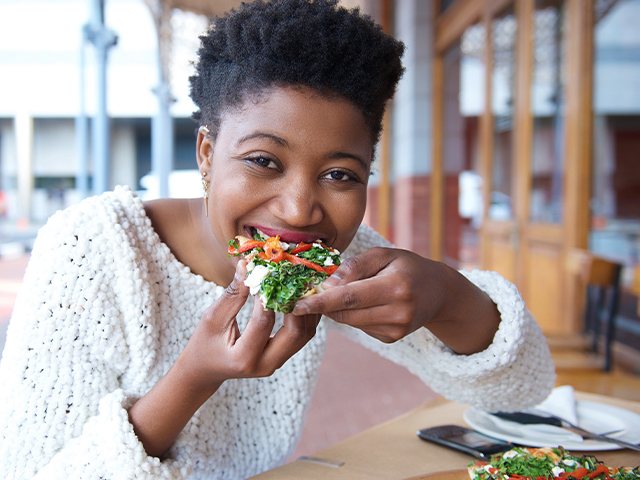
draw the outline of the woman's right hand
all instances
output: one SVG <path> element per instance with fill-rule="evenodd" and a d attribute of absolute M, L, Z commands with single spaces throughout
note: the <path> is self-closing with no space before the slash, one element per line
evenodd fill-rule
<path fill-rule="evenodd" d="M 284 315 L 284 325 L 272 336 L 275 319 L 275 312 L 263 310 L 260 300 L 256 297 L 251 319 L 241 334 L 235 317 L 248 299 L 249 288 L 243 284 L 246 273 L 246 261 L 240 260 L 237 265 L 235 275 L 232 282 L 217 301 L 206 310 L 181 356 L 184 361 L 191 365 L 189 373 L 197 378 L 196 382 L 204 389 L 213 388 L 217 389 L 223 381 L 233 378 L 266 377 L 271 375 L 314 336 L 321 314 L 312 314 L 301 317 L 290 315 Z"/>
<path fill-rule="evenodd" d="M 320 315 L 312 314 L 303 316 L 285 315 L 283 327 L 272 335 L 275 319 L 274 311 L 264 311 L 260 301 L 256 299 L 252 317 L 241 334 L 235 317 L 248 299 L 249 288 L 244 285 L 246 262 L 239 261 L 233 281 L 219 299 L 206 310 L 185 348 L 175 363 L 153 388 L 129 409 L 129 420 L 148 455 L 160 457 L 164 454 L 196 411 L 220 386 L 227 379 L 269 376 L 307 343 L 315 334 Z"/>

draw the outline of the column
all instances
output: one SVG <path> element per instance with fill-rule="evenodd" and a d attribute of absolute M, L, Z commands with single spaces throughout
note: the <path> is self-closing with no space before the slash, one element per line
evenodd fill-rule
<path fill-rule="evenodd" d="M 405 43 L 406 49 L 403 61 L 406 70 L 395 97 L 393 117 L 393 152 L 395 183 L 394 188 L 394 243 L 399 247 L 409 249 L 424 256 L 429 256 L 429 224 L 432 127 L 431 122 L 432 66 L 434 37 L 433 24 L 433 2 L 421 0 L 397 0 L 395 13 L 396 17 L 395 26 L 396 37 Z"/>
<path fill-rule="evenodd" d="M 34 185 L 33 166 L 33 139 L 34 135 L 33 118 L 28 113 L 20 112 L 14 116 L 16 140 L 17 166 L 18 213 L 19 219 L 28 221 L 31 217 L 31 202 Z"/>

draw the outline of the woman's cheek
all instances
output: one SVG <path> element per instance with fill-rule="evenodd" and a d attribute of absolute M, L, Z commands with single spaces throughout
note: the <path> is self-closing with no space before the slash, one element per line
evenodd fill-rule
<path fill-rule="evenodd" d="M 336 219 L 335 223 L 339 234 L 339 240 L 335 246 L 341 251 L 345 250 L 351 242 L 363 220 L 366 208 L 366 190 L 365 193 L 360 193 L 349 198 L 344 198 L 338 203 L 334 213 Z"/>

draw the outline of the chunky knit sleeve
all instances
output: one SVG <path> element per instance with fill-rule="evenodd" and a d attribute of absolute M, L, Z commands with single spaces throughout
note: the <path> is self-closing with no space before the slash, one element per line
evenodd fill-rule
<path fill-rule="evenodd" d="M 143 295 L 143 280 L 130 265 L 136 257 L 136 242 L 124 233 L 127 220 L 116 207 L 104 208 L 97 199 L 88 199 L 79 206 L 54 215 L 38 236 L 13 313 L 0 369 L 0 479 L 138 478 L 185 478 L 189 472 L 188 460 L 177 457 L 162 460 L 147 456 L 128 421 L 127 408 L 145 392 L 127 392 L 121 388 L 123 375 L 144 375 L 155 360 L 137 332 L 154 326 L 144 313 L 122 305 L 136 305 L 136 295 Z"/>
<path fill-rule="evenodd" d="M 487 411 L 505 411 L 521 409 L 539 403 L 550 393 L 555 380 L 554 367 L 546 341 L 539 326 L 528 310 L 515 286 L 495 272 L 473 270 L 460 272 L 486 293 L 496 304 L 501 316 L 501 322 L 492 344 L 484 351 L 471 355 L 457 355 L 449 349 L 427 329 L 422 328 L 394 344 L 384 344 L 356 329 L 332 322 L 336 329 L 353 339 L 393 361 L 406 367 L 436 391 L 453 400 L 470 404 Z M 357 254 L 373 246 L 389 246 L 389 243 L 368 227 L 361 227 L 351 247 L 345 253 L 349 255 Z"/>

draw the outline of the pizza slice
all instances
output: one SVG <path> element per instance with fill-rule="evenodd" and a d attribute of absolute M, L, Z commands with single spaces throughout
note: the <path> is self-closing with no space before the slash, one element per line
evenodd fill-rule
<path fill-rule="evenodd" d="M 570 454 L 561 447 L 527 448 L 516 447 L 506 452 L 493 455 L 489 461 L 478 460 L 468 465 L 469 480 L 615 480 L 640 480 L 640 467 L 616 467 L 608 466 L 590 456 L 577 457 Z"/>
<path fill-rule="evenodd" d="M 337 269 L 341 261 L 339 252 L 321 242 L 291 244 L 281 241 L 279 236 L 265 238 L 258 232 L 253 239 L 240 236 L 229 242 L 229 256 L 243 256 L 247 261 L 247 276 L 244 283 L 249 286 L 251 295 L 258 294 L 265 309 L 278 312 L 291 313 L 296 301 L 303 297 L 320 291 L 320 284 Z"/>

